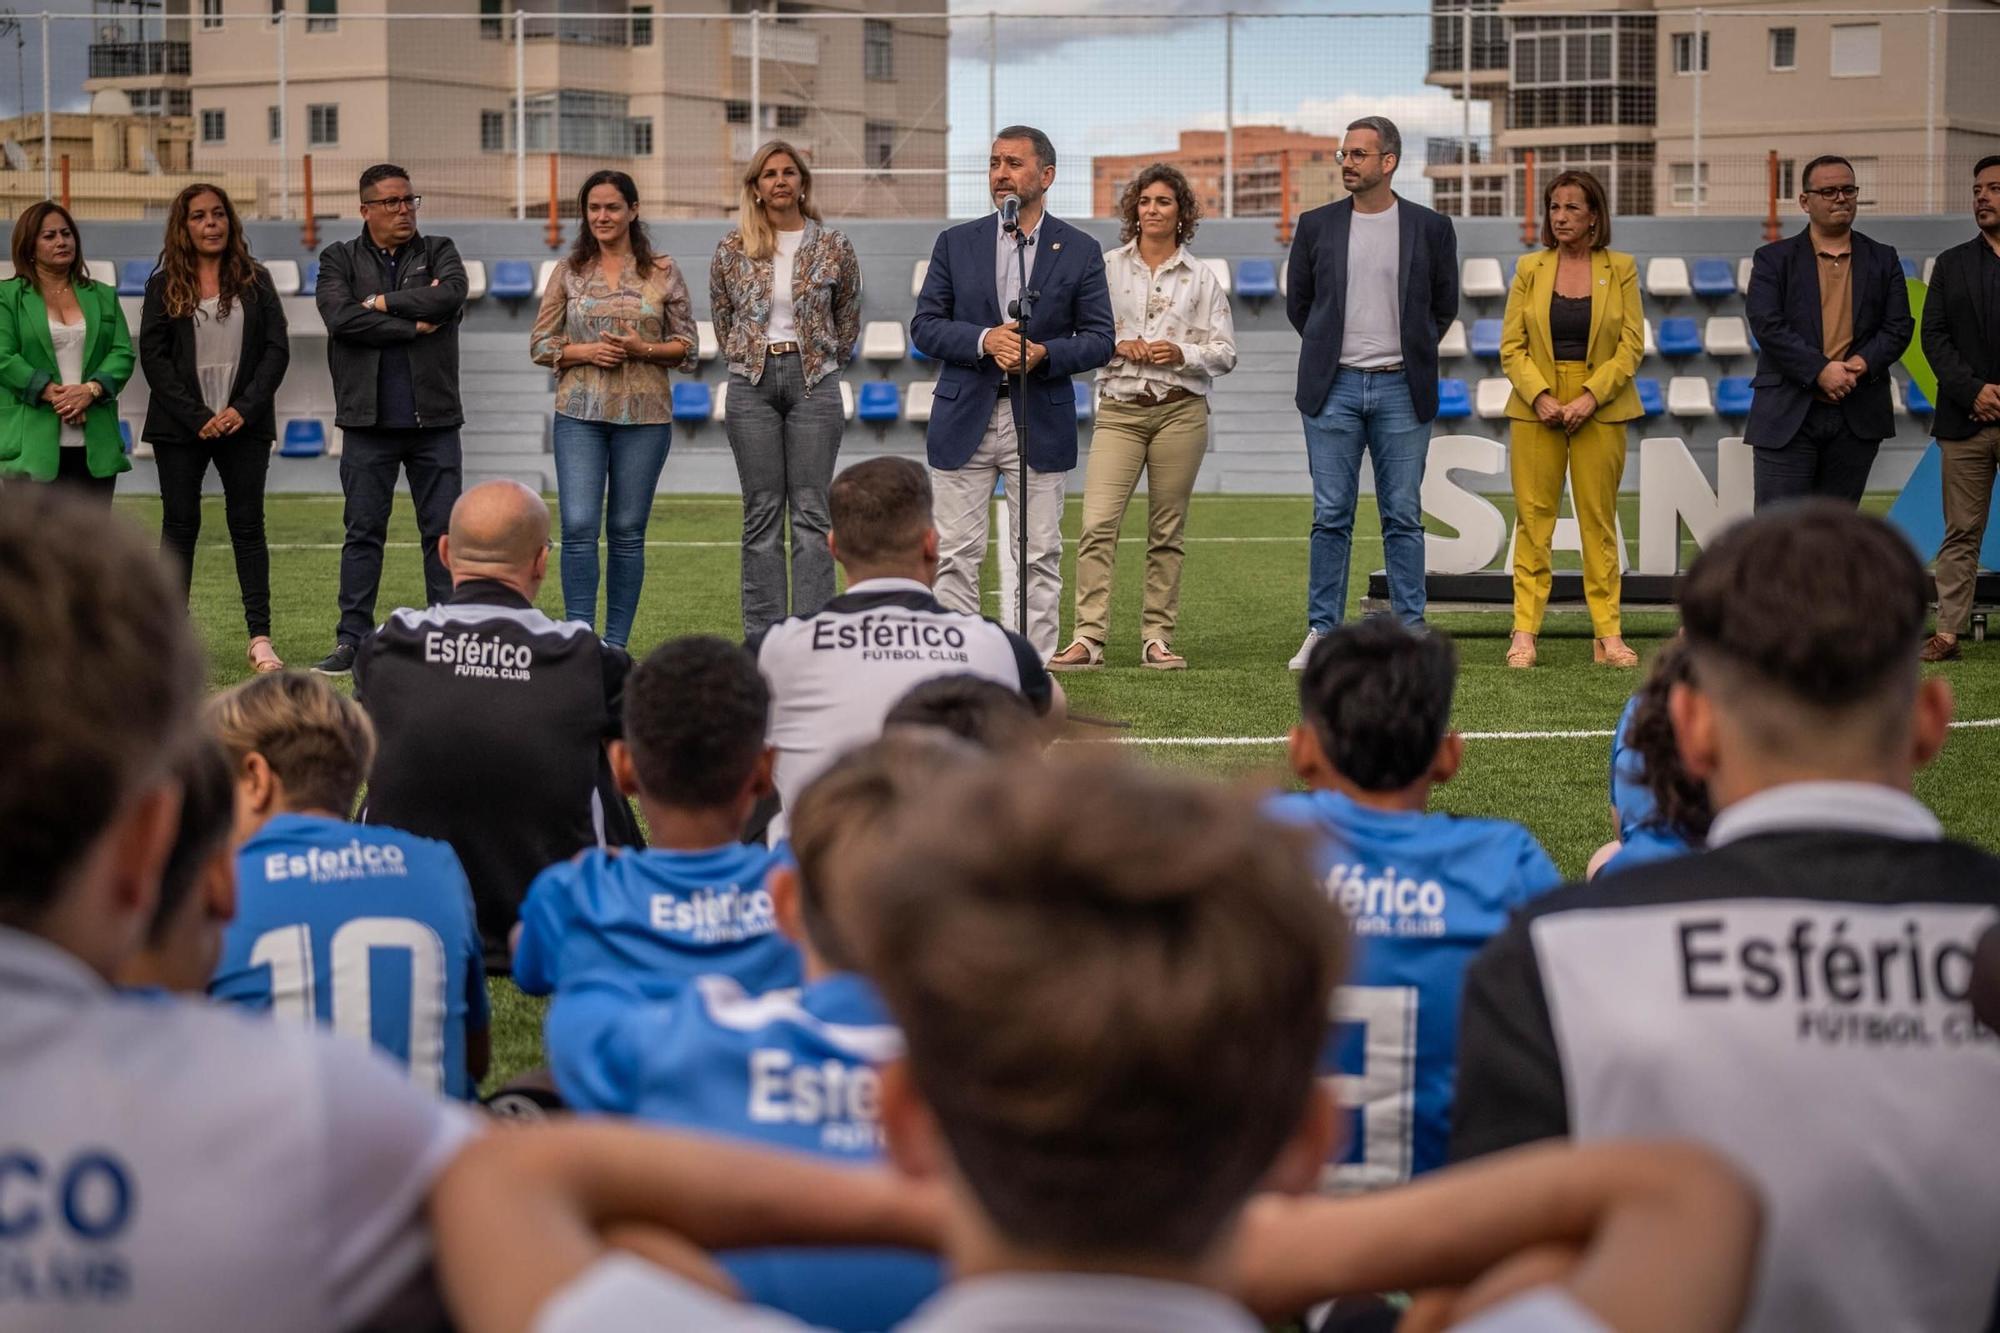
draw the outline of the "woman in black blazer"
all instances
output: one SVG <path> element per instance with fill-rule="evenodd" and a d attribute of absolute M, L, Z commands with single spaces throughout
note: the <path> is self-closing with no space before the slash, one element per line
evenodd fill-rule
<path fill-rule="evenodd" d="M 225 510 L 248 629 L 250 662 L 258 672 L 283 669 L 270 640 L 269 558 L 264 529 L 264 489 L 275 430 L 274 399 L 289 362 L 286 321 L 271 278 L 250 256 L 236 211 L 222 188 L 198 183 L 181 190 L 170 209 L 160 260 L 145 289 L 138 350 L 150 396 L 142 438 L 154 447 L 162 501 L 162 548 L 178 555 L 184 590 L 189 589 L 201 517 L 201 491 L 211 461 L 224 484 Z"/>

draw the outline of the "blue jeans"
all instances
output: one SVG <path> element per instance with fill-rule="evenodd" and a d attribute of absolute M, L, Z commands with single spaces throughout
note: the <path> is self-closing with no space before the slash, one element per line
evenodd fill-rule
<path fill-rule="evenodd" d="M 607 532 L 608 568 L 604 641 L 622 648 L 629 640 L 644 580 L 646 532 L 656 487 L 671 445 L 671 423 L 618 425 L 555 415 L 553 435 L 561 525 L 560 576 L 566 619 L 594 623 L 599 576 L 598 536 L 601 523 Z"/>
<path fill-rule="evenodd" d="M 1318 414 L 1303 416 L 1313 490 L 1313 512 L 1309 560 L 1309 628 L 1325 633 L 1344 619 L 1361 460 L 1364 448 L 1372 459 L 1392 607 L 1405 624 L 1423 624 L 1426 601 L 1424 572 L 1425 546 L 1420 497 L 1431 426 L 1417 419 L 1403 371 L 1370 373 L 1341 368 Z"/>

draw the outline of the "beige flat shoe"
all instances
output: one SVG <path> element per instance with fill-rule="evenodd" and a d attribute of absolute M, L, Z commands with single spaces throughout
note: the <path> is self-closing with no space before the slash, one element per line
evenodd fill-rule
<path fill-rule="evenodd" d="M 1639 664 L 1639 655 L 1623 643 L 1622 639 L 1596 638 L 1593 645 L 1593 662 L 1617 668 L 1636 668 Z"/>
<path fill-rule="evenodd" d="M 247 651 L 247 658 L 254 671 L 261 674 L 282 671 L 285 664 L 276 653 L 269 636 L 259 636 L 250 640 Z"/>
<path fill-rule="evenodd" d="M 1505 657 L 1506 667 L 1517 669 L 1532 669 L 1537 663 L 1537 643 L 1536 636 L 1527 634 L 1516 634 L 1511 643 Z"/>
<path fill-rule="evenodd" d="M 1102 668 L 1104 660 L 1101 646 L 1079 638 L 1049 660 L 1046 665 L 1049 670 L 1058 672 Z"/>

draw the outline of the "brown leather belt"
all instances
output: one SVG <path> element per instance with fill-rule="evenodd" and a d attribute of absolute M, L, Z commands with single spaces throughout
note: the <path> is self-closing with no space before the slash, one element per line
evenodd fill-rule
<path fill-rule="evenodd" d="M 1127 400 L 1135 405 L 1149 407 L 1164 405 L 1186 400 L 1197 396 L 1194 392 L 1184 387 L 1175 386 L 1170 388 L 1155 391 L 1155 395 Z"/>
<path fill-rule="evenodd" d="M 796 341 L 786 341 L 767 344 L 765 351 L 767 356 L 794 354 L 800 352 L 800 344 Z"/>

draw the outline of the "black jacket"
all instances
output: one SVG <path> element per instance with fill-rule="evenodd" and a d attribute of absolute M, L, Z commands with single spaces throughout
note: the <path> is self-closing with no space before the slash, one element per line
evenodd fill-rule
<path fill-rule="evenodd" d="M 1936 375 L 1937 389 L 1933 435 L 1940 439 L 1957 440 L 1971 437 L 1983 427 L 1970 416 L 1974 399 L 1985 384 L 2000 383 L 2000 310 L 1985 307 L 1981 265 L 1989 262 L 1986 240 L 1978 236 L 1937 256 L 1922 318 L 1922 341 L 1925 356 Z"/>
<path fill-rule="evenodd" d="M 405 244 L 409 252 L 400 265 L 395 289 L 389 290 L 387 271 L 365 232 L 356 238 L 331 244 L 321 254 L 315 301 L 329 334 L 328 355 L 336 401 L 336 423 L 344 429 L 373 427 L 376 423 L 376 395 L 380 348 L 401 344 L 407 347 L 419 426 L 428 428 L 461 425 L 457 330 L 469 289 L 464 266 L 451 240 L 418 234 Z M 388 311 L 368 311 L 359 304 L 364 298 L 386 294 Z M 419 321 L 436 325 L 435 332 L 419 334 Z"/>
<path fill-rule="evenodd" d="M 1815 380 L 1825 365 L 1817 259 L 1809 228 L 1756 250 L 1746 302 L 1747 319 L 1760 347 L 1745 440 L 1755 448 L 1784 448 L 1797 434 L 1814 399 Z M 1895 248 L 1855 231 L 1852 235 L 1850 286 L 1853 336 L 1849 354 L 1862 357 L 1868 370 L 1838 406 L 1855 437 L 1878 442 L 1895 434 L 1889 369 L 1909 347 L 1914 329 L 1906 281 Z"/>
<path fill-rule="evenodd" d="M 165 307 L 165 274 L 156 270 L 146 283 L 138 338 L 138 356 L 148 387 L 148 407 L 140 438 L 155 445 L 194 443 L 212 415 L 203 400 L 195 360 L 195 337 L 193 317 L 170 318 Z M 258 265 L 255 284 L 231 316 L 243 320 L 242 345 L 229 403 L 244 420 L 235 438 L 270 443 L 275 437 L 274 399 L 289 364 L 288 330 L 282 304 L 267 273 Z"/>

